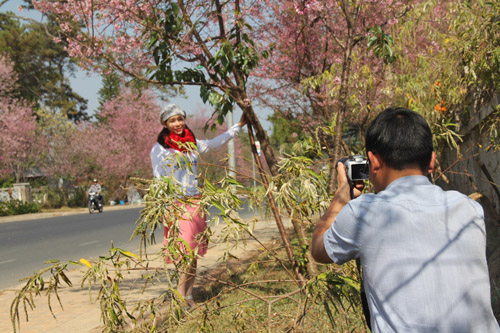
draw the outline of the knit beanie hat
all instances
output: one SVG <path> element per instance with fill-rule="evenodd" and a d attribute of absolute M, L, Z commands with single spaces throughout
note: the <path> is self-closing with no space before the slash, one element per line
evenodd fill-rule
<path fill-rule="evenodd" d="M 160 122 L 162 123 L 167 120 L 171 117 L 177 115 L 181 115 L 186 118 L 186 113 L 183 109 L 176 105 L 172 104 L 169 105 L 165 106 L 160 113 Z"/>

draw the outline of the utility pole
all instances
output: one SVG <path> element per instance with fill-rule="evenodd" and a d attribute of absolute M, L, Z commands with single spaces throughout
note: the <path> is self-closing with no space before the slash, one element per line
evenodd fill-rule
<path fill-rule="evenodd" d="M 252 171 L 253 185 L 253 189 L 255 192 L 256 188 L 256 179 L 255 162 L 255 158 L 253 153 L 252 155 Z"/>
<path fill-rule="evenodd" d="M 234 140 L 232 137 L 228 142 L 228 153 L 229 157 L 228 164 L 229 169 L 228 176 L 235 178 L 235 173 L 234 171 L 236 166 L 235 159 L 235 149 Z M 228 22 L 230 14 L 230 9 L 228 8 L 228 4 L 225 5 L 224 11 L 226 15 L 224 22 L 225 33 L 228 34 Z M 227 117 L 226 117 L 228 129 L 232 127 L 234 123 L 233 119 L 234 107 L 232 112 L 228 112 Z"/>
<path fill-rule="evenodd" d="M 232 137 L 228 142 L 228 153 L 229 157 L 228 164 L 229 170 L 228 174 L 229 176 L 234 178 L 235 177 L 235 173 L 234 171 L 236 166 L 235 159 L 235 149 L 234 140 Z M 232 127 L 234 123 L 233 118 L 233 112 L 228 112 L 226 119 L 228 128 Z"/>

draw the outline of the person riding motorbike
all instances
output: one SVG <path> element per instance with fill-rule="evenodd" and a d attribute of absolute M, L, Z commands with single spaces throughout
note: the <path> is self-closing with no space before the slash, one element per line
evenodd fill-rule
<path fill-rule="evenodd" d="M 90 193 L 92 193 L 92 192 L 96 193 L 97 201 L 98 205 L 101 206 L 102 206 L 103 198 L 101 194 L 101 186 L 97 181 L 97 179 L 93 179 L 93 183 L 90 187 L 88 191 L 89 201 L 90 199 Z"/>

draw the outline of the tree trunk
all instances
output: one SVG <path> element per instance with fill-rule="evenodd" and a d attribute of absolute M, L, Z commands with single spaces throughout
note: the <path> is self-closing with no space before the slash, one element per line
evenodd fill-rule
<path fill-rule="evenodd" d="M 249 124 L 249 133 L 255 160 L 259 159 L 256 153 L 252 136 L 250 133 L 253 126 L 256 132 L 256 136 L 260 143 L 265 158 L 272 176 L 277 176 L 278 174 L 277 160 L 267 134 L 262 127 L 260 121 L 254 111 L 252 106 L 242 102 L 246 99 L 240 97 L 238 104 L 245 114 L 246 117 Z M 306 233 L 301 222 L 295 218 L 292 218 L 291 221 L 294 228 L 295 234 L 302 249 L 309 245 L 306 239 Z M 310 251 L 306 251 L 307 265 L 306 267 L 308 275 L 313 275 L 318 270 Z M 290 254 L 290 258 L 292 265 L 298 265 L 293 257 L 293 253 L 287 233 L 282 233 L 283 242 L 287 250 Z M 273 211 L 278 228 L 281 233 L 281 227 L 284 230 L 279 213 Z M 259 170 L 262 178 L 267 187 L 268 181 L 263 170 Z M 275 205 L 273 196 L 270 200 L 271 206 Z M 289 206 L 287 208 L 287 213 L 292 216 Z M 300 280 L 304 277 L 300 276 Z"/>
<path fill-rule="evenodd" d="M 331 157 L 329 172 L 329 179 L 328 184 L 327 193 L 331 195 L 335 192 L 337 175 L 336 163 L 339 159 L 341 154 L 342 128 L 342 124 L 344 120 L 344 112 L 339 112 L 337 116 L 335 130 L 335 134 L 333 142 L 333 153 Z"/>
<path fill-rule="evenodd" d="M 275 202 L 274 197 L 271 191 L 267 191 L 267 197 L 269 201 L 273 215 L 282 239 L 288 259 L 291 265 L 296 278 L 301 286 L 305 284 L 305 279 L 300 272 L 299 267 L 293 255 L 293 252 L 291 244 Z M 253 154 L 263 182 L 267 189 L 269 186 L 269 182 L 261 164 L 259 157 L 256 150 L 254 137 L 251 122 L 248 125 L 248 132 Z"/>
<path fill-rule="evenodd" d="M 333 194 L 336 187 L 336 176 L 337 174 L 335 164 L 340 157 L 342 137 L 342 127 L 347 109 L 347 98 L 349 91 L 349 79 L 351 68 L 352 57 L 351 56 L 354 43 L 349 18 L 347 18 L 348 26 L 348 31 L 345 43 L 345 51 L 343 57 L 343 62 L 341 78 L 341 85 L 339 91 L 338 100 L 340 104 L 337 112 L 334 142 L 334 150 L 331 162 L 330 173 L 330 177 L 328 185 L 328 193 Z"/>
<path fill-rule="evenodd" d="M 255 136 L 260 143 L 263 154 L 272 176 L 278 176 L 277 160 L 272 147 L 269 142 L 268 136 L 261 124 L 251 105 L 246 105 L 243 103 L 237 103 L 243 111 L 245 115 L 250 126 L 255 129 Z"/>
<path fill-rule="evenodd" d="M 301 222 L 295 218 L 291 218 L 291 221 L 293 226 L 301 248 L 305 248 L 309 244 L 306 240 L 306 234 L 304 230 L 304 228 Z M 308 275 L 315 275 L 317 272 L 317 266 L 314 260 L 310 251 L 306 251 L 305 255 L 307 260 L 307 267 L 306 265 Z"/>

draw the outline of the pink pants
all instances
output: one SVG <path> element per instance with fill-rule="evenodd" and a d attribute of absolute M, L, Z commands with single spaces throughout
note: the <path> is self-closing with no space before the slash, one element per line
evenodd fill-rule
<path fill-rule="evenodd" d="M 203 257 L 207 251 L 207 238 L 200 239 L 202 235 L 198 235 L 205 231 L 207 226 L 206 221 L 206 216 L 203 215 L 199 205 L 196 203 L 186 204 L 178 202 L 178 205 L 184 205 L 187 211 L 179 220 L 179 234 L 175 236 L 185 241 L 189 246 L 191 250 L 196 251 L 197 256 Z M 167 238 L 175 235 L 170 235 L 171 230 L 169 226 L 164 226 L 164 246 L 168 245 Z M 167 256 L 166 263 L 172 263 L 172 260 Z M 184 244 L 179 244 L 179 247 L 184 250 Z M 174 227 L 171 232 L 176 231 Z"/>

